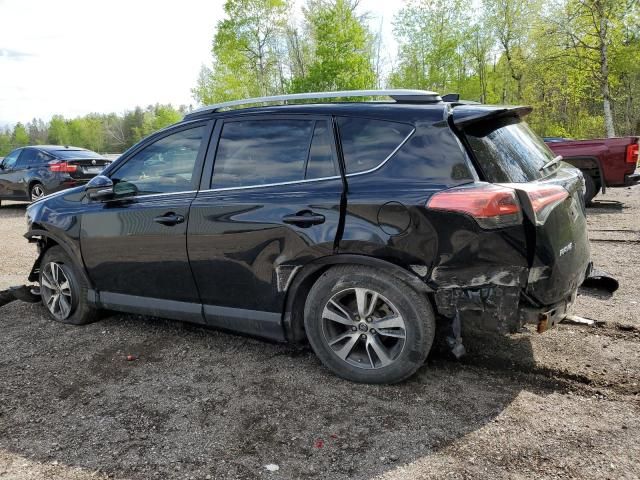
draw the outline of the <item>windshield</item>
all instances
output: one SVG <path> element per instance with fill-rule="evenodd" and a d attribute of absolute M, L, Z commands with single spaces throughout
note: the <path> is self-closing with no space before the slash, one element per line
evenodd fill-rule
<path fill-rule="evenodd" d="M 57 158 L 64 159 L 102 159 L 103 157 L 97 153 L 89 150 L 79 149 L 75 150 L 67 149 L 62 150 L 56 150 L 52 152 Z"/>
<path fill-rule="evenodd" d="M 554 159 L 555 155 L 537 135 L 531 130 L 527 124 L 516 117 L 511 117 L 489 125 L 484 124 L 468 128 L 465 133 L 474 155 L 485 176 L 487 181 L 497 183 L 507 183 L 511 182 L 520 183 L 536 180 L 558 168 L 559 162 L 543 169 L 544 165 Z"/>

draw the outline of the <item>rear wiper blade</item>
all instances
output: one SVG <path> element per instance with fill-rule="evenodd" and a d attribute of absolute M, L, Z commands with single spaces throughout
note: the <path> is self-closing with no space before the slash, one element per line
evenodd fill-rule
<path fill-rule="evenodd" d="M 541 167 L 540 166 L 539 171 L 541 171 L 557 163 L 563 159 L 564 158 L 560 155 L 558 155 L 551 160 L 547 162 Z"/>

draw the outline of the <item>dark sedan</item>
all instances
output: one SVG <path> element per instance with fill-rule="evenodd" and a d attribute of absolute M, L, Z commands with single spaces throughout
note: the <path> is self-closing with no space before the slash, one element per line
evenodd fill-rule
<path fill-rule="evenodd" d="M 24 147 L 14 150 L 0 162 L 0 200 L 33 201 L 48 194 L 83 184 L 99 173 L 112 162 L 97 153 L 83 148 L 69 146 L 42 145 Z"/>

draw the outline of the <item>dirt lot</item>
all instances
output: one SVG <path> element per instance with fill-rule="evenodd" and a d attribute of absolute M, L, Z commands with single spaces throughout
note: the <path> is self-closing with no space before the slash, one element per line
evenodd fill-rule
<path fill-rule="evenodd" d="M 251 478 L 523 479 L 527 478 L 640 479 L 640 188 L 611 190 L 588 213 L 595 264 L 617 276 L 622 288 L 613 297 L 582 291 L 574 313 L 604 322 L 599 328 L 564 325 L 543 335 L 525 333 L 502 338 L 466 339 L 469 355 L 460 363 L 436 356 L 409 382 L 393 387 L 358 385 L 343 381 L 328 373 L 308 349 L 297 349 L 174 322 L 114 315 L 87 327 L 68 327 L 49 321 L 42 306 L 15 302 L 0 308 L 0 479 L 160 478 L 164 479 Z M 5 203 L 0 210 L 0 288 L 21 282 L 32 264 L 34 249 L 24 241 L 24 205 Z M 278 465 L 277 471 L 267 470 L 266 465 Z M 139 357 L 134 361 L 126 361 L 129 354 Z"/>

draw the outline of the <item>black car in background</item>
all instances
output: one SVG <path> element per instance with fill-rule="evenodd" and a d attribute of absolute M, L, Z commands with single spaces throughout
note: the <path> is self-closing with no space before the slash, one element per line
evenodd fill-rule
<path fill-rule="evenodd" d="M 103 170 L 111 162 L 95 152 L 78 147 L 50 145 L 39 145 L 19 148 L 12 151 L 0 162 L 0 200 L 33 201 L 54 192 L 84 184 Z"/>
<path fill-rule="evenodd" d="M 231 102 L 207 107 L 187 115 L 184 120 L 139 142 L 86 186 L 67 190 L 32 203 L 27 210 L 28 238 L 39 245 L 39 255 L 29 279 L 40 283 L 41 299 L 55 321 L 80 325 L 97 319 L 99 310 L 108 309 L 183 320 L 281 341 L 309 342 L 321 361 L 338 375 L 358 382 L 385 383 L 401 381 L 414 373 L 427 359 L 438 324 L 454 354 L 461 354 L 462 331 L 480 328 L 506 333 L 518 331 L 525 322 L 534 322 L 541 332 L 563 319 L 591 265 L 583 202 L 584 182 L 580 171 L 560 161 L 523 121 L 530 107 L 500 107 L 445 101 L 433 92 L 396 90 L 299 94 Z M 294 100 L 385 95 L 389 101 L 290 104 Z M 261 107 L 254 105 L 274 101 L 289 104 Z"/>

